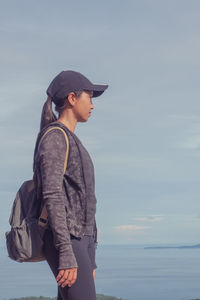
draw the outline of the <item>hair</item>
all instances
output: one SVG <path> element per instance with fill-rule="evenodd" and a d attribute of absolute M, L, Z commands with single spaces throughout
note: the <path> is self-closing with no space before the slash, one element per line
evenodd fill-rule
<path fill-rule="evenodd" d="M 47 125 L 57 120 L 58 118 L 67 107 L 67 101 L 68 95 L 67 97 L 63 99 L 59 99 L 59 104 L 57 103 L 55 103 L 55 110 L 58 114 L 58 117 L 57 117 L 53 111 L 52 106 L 53 99 L 49 96 L 48 97 L 45 103 L 44 103 L 41 115 L 40 127 L 40 131 Z M 78 97 L 81 95 L 83 91 L 77 91 L 73 93 L 75 93 L 76 97 Z"/>

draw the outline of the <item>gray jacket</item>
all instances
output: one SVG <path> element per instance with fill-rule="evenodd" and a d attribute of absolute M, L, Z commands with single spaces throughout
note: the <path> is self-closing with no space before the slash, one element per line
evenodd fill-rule
<path fill-rule="evenodd" d="M 77 237 L 82 238 L 85 232 L 86 224 L 86 215 L 87 203 L 86 199 L 87 195 L 86 191 L 85 176 L 87 171 L 82 161 L 79 146 L 75 137 L 69 129 L 59 122 L 53 122 L 46 126 L 38 135 L 35 148 L 34 159 L 34 164 L 36 168 L 38 177 L 38 182 L 42 184 L 42 198 L 47 210 L 49 226 L 53 232 L 54 243 L 59 252 L 59 269 L 78 267 L 76 259 L 74 255 L 70 238 L 70 233 Z M 67 168 L 63 178 L 63 171 L 66 152 L 66 144 L 64 134 L 59 130 L 53 130 L 46 134 L 41 143 L 38 150 L 37 147 L 41 136 L 50 126 L 59 126 L 65 130 L 69 140 L 69 155 Z M 95 246 L 97 249 L 97 232 L 96 219 L 94 225 L 94 236 Z M 96 201 L 95 195 L 93 200 Z"/>

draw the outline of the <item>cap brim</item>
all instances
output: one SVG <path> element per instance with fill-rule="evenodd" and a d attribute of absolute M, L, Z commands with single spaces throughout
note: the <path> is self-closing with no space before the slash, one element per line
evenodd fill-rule
<path fill-rule="evenodd" d="M 97 97 L 101 95 L 108 87 L 108 85 L 93 85 L 93 89 L 92 87 L 93 92 L 93 96 L 91 97 Z"/>

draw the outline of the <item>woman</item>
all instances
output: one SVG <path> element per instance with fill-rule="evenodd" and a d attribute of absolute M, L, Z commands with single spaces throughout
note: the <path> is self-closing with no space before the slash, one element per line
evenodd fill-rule
<path fill-rule="evenodd" d="M 109 85 L 96 85 L 91 83 L 85 76 L 78 72 L 72 71 L 62 71 L 52 81 L 47 90 L 48 98 L 44 105 L 41 118 L 41 124 L 35 150 L 34 161 L 38 176 L 38 184 L 41 188 L 42 198 L 45 205 L 48 217 L 48 223 L 44 238 L 44 253 L 47 261 L 58 283 L 58 300 L 96 300 L 96 294 L 94 280 L 97 266 L 95 262 L 95 250 L 97 246 L 97 230 L 95 217 L 96 209 L 96 202 L 94 186 L 94 169 L 90 156 L 74 132 L 78 122 L 86 122 L 90 116 L 94 106 L 90 98 L 100 96 Z M 69 143 L 69 151 L 67 167 L 63 177 L 63 168 L 66 157 L 67 145 L 66 140 L 62 131 L 55 128 L 47 133 L 39 143 L 41 136 L 52 126 L 62 128 L 67 135 Z M 58 120 L 52 110 L 52 101 L 55 105 L 55 109 L 58 113 Z"/>

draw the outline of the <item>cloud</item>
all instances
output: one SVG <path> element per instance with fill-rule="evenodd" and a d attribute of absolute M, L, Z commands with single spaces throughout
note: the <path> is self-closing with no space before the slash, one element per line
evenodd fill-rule
<path fill-rule="evenodd" d="M 200 135 L 192 135 L 194 136 L 189 136 L 185 141 L 179 144 L 181 148 L 195 150 L 200 149 Z"/>
<path fill-rule="evenodd" d="M 181 120 L 185 121 L 189 120 L 187 121 L 199 121 L 199 117 L 198 115 L 186 114 L 179 114 L 181 115 L 177 114 L 172 114 L 168 116 L 170 117 L 169 118 L 174 120 L 178 120 L 182 121 Z"/>
<path fill-rule="evenodd" d="M 160 167 L 161 163 L 161 159 L 160 158 L 150 157 L 143 157 L 138 155 L 134 155 L 131 153 L 127 153 L 123 155 L 116 154 L 112 153 L 111 155 L 106 154 L 100 155 L 102 154 L 96 155 L 96 162 L 100 164 L 103 164 L 108 165 L 113 168 L 115 167 L 119 168 L 119 166 L 122 167 L 129 167 L 149 169 L 150 168 Z"/>
<path fill-rule="evenodd" d="M 176 141 L 171 147 L 171 148 L 175 148 L 193 150 L 198 150 L 200 147 L 200 116 L 195 114 L 188 113 L 185 113 L 181 114 L 172 114 L 168 115 L 168 119 L 165 124 L 169 127 L 170 126 L 174 128 L 174 134 L 177 134 L 177 137 Z M 177 133 L 176 132 L 177 129 Z"/>
<path fill-rule="evenodd" d="M 135 218 L 136 221 L 143 221 L 147 222 L 145 221 L 150 222 L 161 222 L 159 221 L 163 220 L 163 216 L 151 215 L 153 216 L 138 217 Z"/>
<path fill-rule="evenodd" d="M 131 225 L 124 224 L 126 225 L 121 225 L 115 226 L 113 227 L 113 231 L 112 236 L 116 236 L 117 239 L 122 241 L 123 240 L 129 243 L 129 242 L 133 242 L 131 241 L 135 240 L 136 236 L 140 236 L 145 234 L 145 231 L 151 228 L 152 227 L 146 226 Z"/>
<path fill-rule="evenodd" d="M 152 228 L 148 226 L 129 225 L 118 225 L 120 226 L 115 226 L 114 229 L 115 231 L 125 233 L 134 233 L 134 232 L 142 230 Z"/>

